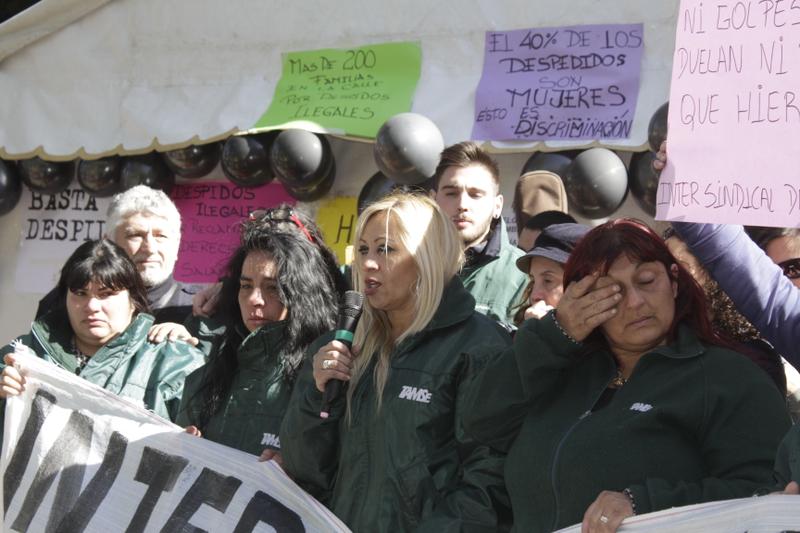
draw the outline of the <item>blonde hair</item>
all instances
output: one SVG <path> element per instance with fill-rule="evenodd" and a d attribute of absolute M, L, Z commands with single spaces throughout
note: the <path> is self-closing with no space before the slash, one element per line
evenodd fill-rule
<path fill-rule="evenodd" d="M 396 338 L 391 337 L 391 326 L 385 311 L 371 308 L 365 299 L 362 316 L 355 332 L 354 343 L 359 348 L 359 354 L 355 359 L 347 396 L 347 416 L 350 421 L 350 407 L 353 392 L 374 359 L 378 358 L 373 373 L 377 395 L 376 402 L 380 411 L 383 392 L 388 376 L 391 353 L 403 340 L 425 328 L 431 320 L 439 306 L 445 287 L 458 272 L 463 264 L 462 242 L 453 224 L 431 198 L 420 194 L 394 193 L 368 206 L 359 217 L 356 228 L 356 243 L 360 240 L 366 226 L 371 218 L 380 213 L 386 213 L 386 233 L 388 238 L 389 218 L 395 221 L 396 234 L 391 236 L 394 241 L 402 245 L 412 257 L 417 268 L 417 278 L 414 297 L 415 312 L 413 322 Z M 363 292 L 363 280 L 357 265 L 353 269 L 353 287 Z"/>

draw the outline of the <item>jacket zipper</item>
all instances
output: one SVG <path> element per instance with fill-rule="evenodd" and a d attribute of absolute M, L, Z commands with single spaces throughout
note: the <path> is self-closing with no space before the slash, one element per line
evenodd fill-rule
<path fill-rule="evenodd" d="M 37 333 L 34 327 L 30 331 L 37 342 L 47 354 L 50 358 L 53 364 L 65 370 L 68 370 L 58 360 L 53 354 L 46 343 L 44 343 Z"/>
<path fill-rule="evenodd" d="M 556 471 L 562 447 L 567 439 L 573 431 L 580 423 L 591 415 L 594 408 L 605 390 L 614 378 L 612 377 L 607 383 L 605 388 L 601 390 L 592 403 L 590 408 L 579 416 L 575 423 L 574 422 L 559 441 L 551 468 L 551 486 L 555 502 L 555 511 L 554 520 L 550 530 L 554 531 L 559 522 L 560 512 L 560 506 L 557 486 L 556 485 Z"/>

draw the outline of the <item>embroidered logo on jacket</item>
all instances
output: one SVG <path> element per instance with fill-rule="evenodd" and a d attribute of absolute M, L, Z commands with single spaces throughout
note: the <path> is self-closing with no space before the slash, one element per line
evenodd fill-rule
<path fill-rule="evenodd" d="M 280 448 L 280 441 L 278 436 L 274 434 L 270 433 L 264 433 L 262 438 L 261 445 L 271 446 L 276 448 Z"/>
<path fill-rule="evenodd" d="M 411 400 L 422 403 L 430 403 L 432 395 L 427 389 L 408 386 L 403 386 L 403 387 L 399 395 L 399 399 L 404 399 Z"/>
<path fill-rule="evenodd" d="M 630 408 L 630 410 L 632 410 L 642 412 L 646 412 L 652 409 L 653 407 L 652 405 L 644 403 L 639 402 L 633 403 Z"/>

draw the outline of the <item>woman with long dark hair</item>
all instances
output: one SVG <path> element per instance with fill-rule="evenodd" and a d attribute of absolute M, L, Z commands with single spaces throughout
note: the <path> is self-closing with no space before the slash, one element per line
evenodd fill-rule
<path fill-rule="evenodd" d="M 540 320 L 528 320 L 517 332 L 513 348 L 485 372 L 468 411 L 467 430 L 497 448 L 508 450 L 504 477 L 511 497 L 515 531 L 550 531 L 583 521 L 584 531 L 614 531 L 626 517 L 682 505 L 747 496 L 771 482 L 775 449 L 791 424 L 782 396 L 767 376 L 747 358 L 733 350 L 712 328 L 703 291 L 655 232 L 639 221 L 621 218 L 594 228 L 576 246 L 565 266 L 564 283 L 567 287 L 558 307 Z M 484 400 L 494 391 L 503 391 L 490 401 Z"/>
<path fill-rule="evenodd" d="M 63 266 L 57 288 L 56 307 L 34 322 L 30 332 L 14 341 L 29 347 L 40 357 L 116 394 L 142 403 L 144 407 L 165 418 L 175 419 L 186 375 L 204 362 L 202 353 L 182 341 L 150 343 L 147 336 L 154 319 L 148 312 L 146 291 L 135 265 L 125 251 L 110 240 L 86 241 L 76 249 Z M 13 345 L 7 345 L 2 351 L 6 356 L 0 392 L 2 398 L 20 393 L 24 385 L 24 379 L 14 367 Z"/>
<path fill-rule="evenodd" d="M 330 259 L 299 218 L 288 226 L 270 223 L 271 217 L 295 216 L 288 206 L 254 215 L 243 227 L 241 245 L 229 260 L 226 277 L 221 289 L 217 316 L 225 322 L 225 332 L 215 340 L 208 363 L 188 377 L 178 423 L 185 426 L 195 426 L 205 438 L 257 455 L 266 449 L 280 450 L 279 429 L 305 350 L 314 339 L 334 326 L 339 299 L 333 273 L 329 268 Z"/>

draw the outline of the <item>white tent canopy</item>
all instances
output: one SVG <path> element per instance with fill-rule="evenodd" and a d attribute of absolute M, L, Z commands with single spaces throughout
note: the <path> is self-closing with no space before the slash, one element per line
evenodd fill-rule
<path fill-rule="evenodd" d="M 290 51 L 351 47 L 390 41 L 419 41 L 422 49 L 422 71 L 411 109 L 430 118 L 440 127 L 447 145 L 471 137 L 475 92 L 482 70 L 485 31 L 585 24 L 644 23 L 645 41 L 639 97 L 631 138 L 602 142 L 606 147 L 639 150 L 647 144 L 647 125 L 654 111 L 668 98 L 678 1 L 644 2 L 637 0 L 499 0 L 439 0 L 329 1 L 313 0 L 289 3 L 270 0 L 43 0 L 0 26 L 0 158 L 14 159 L 37 155 L 56 160 L 172 149 L 226 137 L 235 132 L 248 130 L 268 107 L 281 72 L 281 54 Z M 591 145 L 600 143 L 558 141 L 546 143 L 493 143 L 496 150 L 526 151 Z"/>

